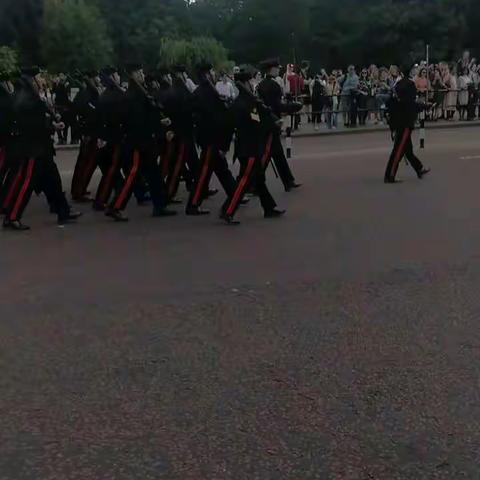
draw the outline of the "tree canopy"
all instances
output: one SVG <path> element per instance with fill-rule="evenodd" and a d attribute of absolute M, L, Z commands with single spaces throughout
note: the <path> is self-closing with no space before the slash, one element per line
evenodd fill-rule
<path fill-rule="evenodd" d="M 211 62 L 217 69 L 222 69 L 227 67 L 229 63 L 228 58 L 228 53 L 221 43 L 210 37 L 193 37 L 192 40 L 167 38 L 162 40 L 158 54 L 158 59 L 157 66 L 169 68 L 176 64 L 181 64 L 186 66 L 189 71 L 193 70 L 195 66 L 202 62 Z"/>
<path fill-rule="evenodd" d="M 12 49 L 4 46 L 5 47 L 0 47 L 0 74 L 11 74 L 15 72 L 18 68 L 18 60 L 16 52 Z"/>
<path fill-rule="evenodd" d="M 285 61 L 311 60 L 313 65 L 326 67 L 343 66 L 347 63 L 390 63 L 418 59 L 423 56 L 426 42 L 430 44 L 435 59 L 453 59 L 464 48 L 475 49 L 480 41 L 480 2 L 473 0 L 293 0 L 275 2 L 269 0 L 2 0 L 0 7 L 0 45 L 7 45 L 18 50 L 22 62 L 46 63 L 57 68 L 100 63 L 110 58 L 119 63 L 141 61 L 150 67 L 159 63 L 159 55 L 166 56 L 171 63 L 172 52 L 165 50 L 169 44 L 181 55 L 185 56 L 185 44 L 195 45 L 199 38 L 215 40 L 224 45 L 231 59 L 240 63 L 254 63 L 269 56 L 278 55 Z"/>
<path fill-rule="evenodd" d="M 60 3 L 55 0 L 47 0 L 44 9 L 44 22 L 40 41 L 43 58 L 50 71 L 65 71 L 72 72 L 76 70 L 97 69 L 111 62 L 113 51 L 112 44 L 107 32 L 107 27 L 96 6 L 83 3 L 82 1 L 66 0 Z"/>

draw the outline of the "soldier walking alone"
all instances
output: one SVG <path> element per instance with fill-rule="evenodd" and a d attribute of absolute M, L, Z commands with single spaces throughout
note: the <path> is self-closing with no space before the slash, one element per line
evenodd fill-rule
<path fill-rule="evenodd" d="M 417 93 L 415 83 L 409 79 L 409 68 L 403 68 L 403 77 L 399 80 L 394 89 L 394 94 L 388 105 L 390 127 L 394 138 L 394 145 L 386 170 L 384 179 L 385 183 L 395 183 L 399 164 L 403 157 L 405 156 L 416 173 L 419 179 L 429 173 L 430 169 L 425 168 L 421 162 L 414 154 L 411 136 L 414 129 L 417 118 L 418 112 L 422 107 L 416 100 Z"/>

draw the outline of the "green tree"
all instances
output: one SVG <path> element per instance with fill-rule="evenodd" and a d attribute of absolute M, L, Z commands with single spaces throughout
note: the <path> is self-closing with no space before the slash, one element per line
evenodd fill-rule
<path fill-rule="evenodd" d="M 41 58 L 39 41 L 42 25 L 42 20 L 44 0 L 2 0 L 0 3 L 0 44 L 16 47 L 20 56 L 20 60 L 25 64 L 40 64 Z"/>
<path fill-rule="evenodd" d="M 113 50 L 111 41 L 108 35 L 106 25 L 97 7 L 87 4 L 80 0 L 46 0 L 43 22 L 43 28 L 41 38 L 41 46 L 44 59 L 49 69 L 57 72 L 99 68 L 111 62 Z"/>
<path fill-rule="evenodd" d="M 210 37 L 195 37 L 189 40 L 167 38 L 162 40 L 158 54 L 158 66 L 170 67 L 176 64 L 184 64 L 190 71 L 194 70 L 195 66 L 202 62 L 211 62 L 217 69 L 227 68 L 229 64 L 227 51 L 220 42 Z"/>
<path fill-rule="evenodd" d="M 201 0 L 190 5 L 192 12 L 191 17 L 194 22 L 200 22 L 200 28 L 210 32 L 220 39 L 229 50 L 235 60 L 241 62 L 258 61 L 270 56 L 279 55 L 286 60 L 293 61 L 295 57 L 302 55 L 309 36 L 309 19 L 311 0 L 292 0 L 272 3 L 272 0 Z M 204 24 L 208 17 L 213 24 L 210 29 Z"/>
<path fill-rule="evenodd" d="M 6 73 L 10 74 L 16 71 L 18 67 L 18 57 L 16 51 L 6 46 L 0 46 L 0 73 Z"/>
<path fill-rule="evenodd" d="M 131 0 L 97 0 L 107 22 L 114 44 L 116 54 L 121 61 L 141 61 L 148 66 L 153 66 L 162 42 L 162 38 L 169 37 L 181 38 L 191 33 L 188 5 L 184 0 L 139 0 L 135 2 Z"/>

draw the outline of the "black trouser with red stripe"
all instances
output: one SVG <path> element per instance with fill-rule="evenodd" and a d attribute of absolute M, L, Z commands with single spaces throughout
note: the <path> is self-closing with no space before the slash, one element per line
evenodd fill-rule
<path fill-rule="evenodd" d="M 254 157 L 247 158 L 239 158 L 242 168 L 242 172 L 239 178 L 235 189 L 232 195 L 231 194 L 222 207 L 222 212 L 229 217 L 233 217 L 239 206 L 250 184 L 254 181 L 257 193 L 259 197 L 263 208 L 265 212 L 270 212 L 277 206 L 266 185 L 265 170 L 260 158 Z"/>
<path fill-rule="evenodd" d="M 279 132 L 275 132 L 270 134 L 266 140 L 266 145 L 270 144 L 270 155 L 271 157 L 285 189 L 289 189 L 291 185 L 295 180 L 285 155 L 282 143 L 281 142 L 281 137 Z"/>
<path fill-rule="evenodd" d="M 7 153 L 6 148 L 0 146 L 0 190 L 1 190 L 5 182 L 9 169 L 10 169 L 9 160 L 7 157 Z"/>
<path fill-rule="evenodd" d="M 72 198 L 77 200 L 80 199 L 86 195 L 87 189 L 93 175 L 98 165 L 97 152 L 97 138 L 91 137 L 84 137 L 81 142 L 80 148 L 75 167 L 71 187 L 71 192 Z"/>
<path fill-rule="evenodd" d="M 228 166 L 227 160 L 224 155 L 217 146 L 212 145 L 202 149 L 200 160 L 200 167 L 190 194 L 187 208 L 199 208 L 208 194 L 208 190 L 212 174 L 215 173 L 223 188 L 227 196 L 233 195 L 236 185 L 235 180 Z"/>
<path fill-rule="evenodd" d="M 119 192 L 123 185 L 123 178 L 121 173 L 122 163 L 122 145 L 109 142 L 104 147 L 98 151 L 98 163 L 102 172 L 102 177 L 97 190 L 95 198 L 95 204 L 98 206 L 106 206 L 111 198 L 113 191 Z"/>
<path fill-rule="evenodd" d="M 2 186 L 0 190 L 0 213 L 4 214 L 7 212 L 10 205 L 15 196 L 21 176 L 21 160 L 17 158 L 10 158 L 9 163 L 9 168 L 5 175 Z"/>
<path fill-rule="evenodd" d="M 124 210 L 133 192 L 134 187 L 137 180 L 142 177 L 146 180 L 149 188 L 154 208 L 158 210 L 164 209 L 167 204 L 167 191 L 166 186 L 161 174 L 160 167 L 157 161 L 157 152 L 155 148 L 136 149 L 129 147 L 125 147 L 124 162 L 123 170 L 125 174 L 125 178 L 121 187 L 110 204 L 110 209 L 117 211 Z"/>
<path fill-rule="evenodd" d="M 183 136 L 185 137 L 178 137 L 175 141 L 175 150 L 174 161 L 170 161 L 167 182 L 169 200 L 176 196 L 178 189 L 181 175 L 186 173 L 186 166 L 188 167 L 187 182 L 191 184 L 186 187 L 193 187 L 194 180 L 198 177 L 199 160 L 195 144 L 193 137 Z"/>
<path fill-rule="evenodd" d="M 385 173 L 385 181 L 394 181 L 397 173 L 400 162 L 404 156 L 406 157 L 412 167 L 418 175 L 423 170 L 423 166 L 420 160 L 415 155 L 413 151 L 413 146 L 411 136 L 412 132 L 412 128 L 398 128 L 394 134 L 394 145 Z"/>
<path fill-rule="evenodd" d="M 20 160 L 16 167 L 8 194 L 8 201 L 6 205 L 6 220 L 13 221 L 20 220 L 34 190 L 44 193 L 50 205 L 60 218 L 66 218 L 70 209 L 65 197 L 62 187 L 61 179 L 56 165 L 51 155 L 27 158 Z"/>

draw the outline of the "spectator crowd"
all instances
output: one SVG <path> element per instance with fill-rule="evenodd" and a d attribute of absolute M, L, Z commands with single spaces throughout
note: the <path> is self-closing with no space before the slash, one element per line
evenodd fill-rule
<path fill-rule="evenodd" d="M 297 116 L 294 126 L 296 130 L 305 122 L 313 124 L 315 129 L 319 129 L 322 123 L 331 129 L 335 129 L 341 121 L 345 127 L 352 128 L 360 125 L 385 123 L 385 109 L 394 87 L 400 78 L 400 70 L 396 65 L 382 66 L 372 65 L 359 69 L 352 65 L 345 70 L 335 69 L 329 73 L 322 68 L 319 73 L 313 73 L 310 68 L 308 62 L 303 62 L 300 66 L 288 65 L 284 74 L 277 79 L 286 96 L 290 96 L 304 103 L 303 114 Z M 456 62 L 442 62 L 427 64 L 426 60 L 412 66 L 409 77 L 416 83 L 419 100 L 428 104 L 426 121 L 477 120 L 480 116 L 479 106 L 480 68 L 475 58 L 470 58 L 470 52 L 464 52 L 462 58 Z"/>
<path fill-rule="evenodd" d="M 305 105 L 301 114 L 295 116 L 294 129 L 298 129 L 307 123 L 312 124 L 316 131 L 323 126 L 333 130 L 340 126 L 354 128 L 358 126 L 384 124 L 386 105 L 400 76 L 400 70 L 396 65 L 384 66 L 373 65 L 358 69 L 352 64 L 346 70 L 334 69 L 328 72 L 324 69 L 314 72 L 310 67 L 309 62 L 303 62 L 297 66 L 289 63 L 276 79 L 287 98 L 301 102 Z M 457 62 L 441 62 L 427 64 L 426 60 L 412 66 L 410 76 L 417 88 L 419 100 L 428 104 L 426 120 L 431 121 L 475 120 L 480 118 L 480 65 L 467 50 Z M 58 133 L 58 144 L 78 143 L 78 136 L 77 122 L 72 107 L 77 89 L 74 81 L 63 74 L 50 77 L 50 86 L 46 90 L 47 100 L 63 117 L 66 129 Z M 232 73 L 221 72 L 216 83 L 217 90 L 226 101 L 233 101 L 238 92 L 233 81 L 233 69 Z M 195 82 L 189 79 L 189 88 L 193 91 L 196 87 Z M 256 79 L 257 85 L 263 79 L 262 73 L 258 72 Z"/>

